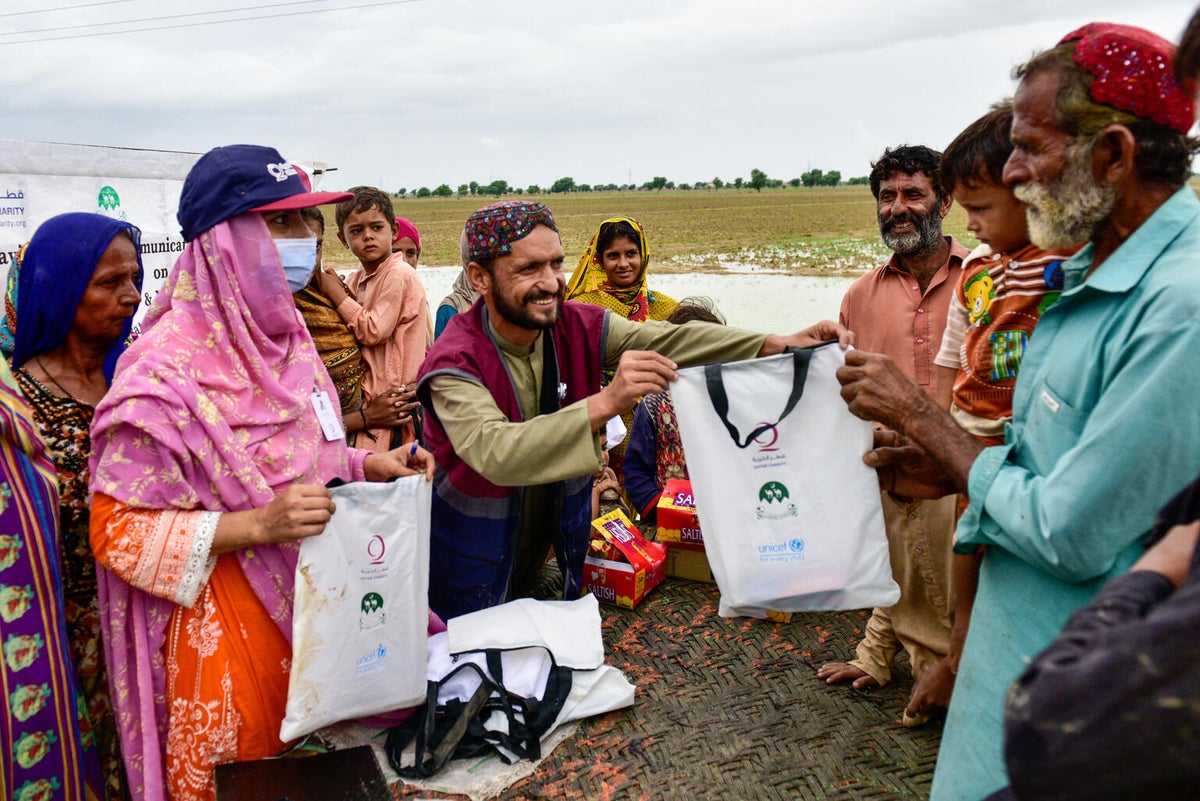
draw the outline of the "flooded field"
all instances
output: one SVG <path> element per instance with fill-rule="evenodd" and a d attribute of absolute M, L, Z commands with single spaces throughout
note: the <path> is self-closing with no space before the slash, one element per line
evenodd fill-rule
<path fill-rule="evenodd" d="M 841 276 L 835 277 L 792 275 L 755 271 L 751 272 L 735 272 L 671 273 L 655 276 L 652 282 L 653 287 L 677 299 L 698 295 L 710 297 L 731 325 L 771 333 L 791 333 L 824 318 L 836 320 L 842 296 L 854 278 Z M 455 267 L 429 267 L 421 266 L 418 270 L 431 305 L 435 307 L 448 292 L 459 269 Z"/>
<path fill-rule="evenodd" d="M 668 273 L 778 272 L 824 276 L 857 274 L 888 257 L 877 231 L 875 201 L 866 185 L 841 187 L 768 189 L 764 191 L 650 191 L 573 193 L 524 197 L 546 203 L 554 212 L 570 269 L 574 266 L 602 220 L 615 215 L 629 215 L 644 224 L 649 244 L 652 276 Z M 395 213 L 411 220 L 421 232 L 421 264 L 446 265 L 459 263 L 459 239 L 465 219 L 475 210 L 498 198 L 477 197 L 395 199 Z M 324 259 L 337 269 L 357 267 L 356 259 L 337 241 L 329 206 Z M 965 213 L 954 206 L 943 229 L 961 239 L 965 231 Z"/>

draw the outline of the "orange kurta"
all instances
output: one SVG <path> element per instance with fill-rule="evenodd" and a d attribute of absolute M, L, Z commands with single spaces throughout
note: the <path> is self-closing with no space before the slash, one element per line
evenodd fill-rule
<path fill-rule="evenodd" d="M 176 605 L 170 617 L 164 647 L 168 720 L 166 764 L 169 797 L 175 801 L 207 801 L 214 797 L 213 770 L 216 764 L 269 757 L 285 747 L 278 734 L 285 712 L 291 653 L 290 644 L 256 596 L 232 552 L 218 557 L 192 606 Z M 91 541 L 96 557 L 124 580 L 162 597 L 177 598 L 196 577 L 185 575 L 186 555 L 179 556 L 157 546 L 169 540 L 177 551 L 179 541 L 193 542 L 205 513 L 174 510 L 149 510 L 130 507 L 98 492 L 93 497 Z M 115 691 L 122 692 L 126 677 L 116 676 Z"/>

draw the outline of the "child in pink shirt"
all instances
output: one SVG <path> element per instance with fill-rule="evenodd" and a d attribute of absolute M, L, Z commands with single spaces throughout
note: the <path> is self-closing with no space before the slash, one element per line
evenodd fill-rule
<path fill-rule="evenodd" d="M 428 306 L 424 289 L 415 271 L 399 253 L 393 254 L 391 248 L 396 231 L 395 216 L 390 196 L 375 187 L 354 187 L 355 197 L 338 205 L 336 211 L 338 237 L 360 261 L 361 267 L 350 276 L 348 284 L 355 297 L 349 295 L 332 274 L 321 274 L 321 290 L 333 303 L 359 342 L 367 370 L 362 385 L 365 402 L 396 387 L 400 389 L 402 397 L 397 403 L 393 428 L 370 429 L 358 434 L 356 446 L 381 452 L 393 447 L 393 431 L 396 445 L 413 441 L 416 437 L 411 414 L 416 405 L 414 393 L 417 374 L 427 346 Z"/>

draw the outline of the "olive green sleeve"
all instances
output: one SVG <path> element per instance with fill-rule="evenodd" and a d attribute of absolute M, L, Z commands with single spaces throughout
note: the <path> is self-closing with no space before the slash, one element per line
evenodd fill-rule
<path fill-rule="evenodd" d="M 549 483 L 596 472 L 600 466 L 600 440 L 591 430 L 586 398 L 550 414 L 540 415 L 524 422 L 512 422 L 501 412 L 488 390 L 480 383 L 452 375 L 438 375 L 431 379 L 430 394 L 437 418 L 459 457 L 487 480 L 499 486 L 529 486 Z"/>
<path fill-rule="evenodd" d="M 627 350 L 645 350 L 658 352 L 683 366 L 713 362 L 748 359 L 757 356 L 767 335 L 712 323 L 695 321 L 680 325 L 657 321 L 635 323 L 609 313 L 605 340 L 604 361 L 605 369 L 615 369 L 623 352 Z"/>

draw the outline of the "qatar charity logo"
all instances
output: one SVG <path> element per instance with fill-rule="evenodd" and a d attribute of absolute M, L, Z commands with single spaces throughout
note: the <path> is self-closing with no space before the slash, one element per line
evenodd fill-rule
<path fill-rule="evenodd" d="M 758 445 L 759 452 L 773 452 L 779 450 L 777 446 L 779 435 L 776 425 L 764 421 L 759 424 L 759 428 L 753 439 Z"/>
<path fill-rule="evenodd" d="M 757 452 L 749 458 L 754 470 L 784 467 L 787 463 L 787 454 L 779 443 L 780 433 L 776 424 L 763 422 L 752 432 L 750 440 L 757 446 Z"/>
<path fill-rule="evenodd" d="M 374 565 L 384 564 L 386 551 L 386 540 L 380 535 L 376 534 L 371 537 L 367 544 L 367 554 L 370 559 L 369 564 Z"/>
<path fill-rule="evenodd" d="M 790 493 L 785 485 L 777 481 L 772 481 L 764 484 L 760 489 L 758 495 L 760 503 L 756 508 L 756 517 L 760 519 L 779 519 L 798 516 L 798 510 L 794 503 L 790 502 Z"/>
<path fill-rule="evenodd" d="M 280 163 L 272 163 L 267 165 L 267 171 L 274 177 L 277 182 L 285 182 L 289 177 L 297 175 L 295 167 L 291 164 L 286 162 Z"/>

